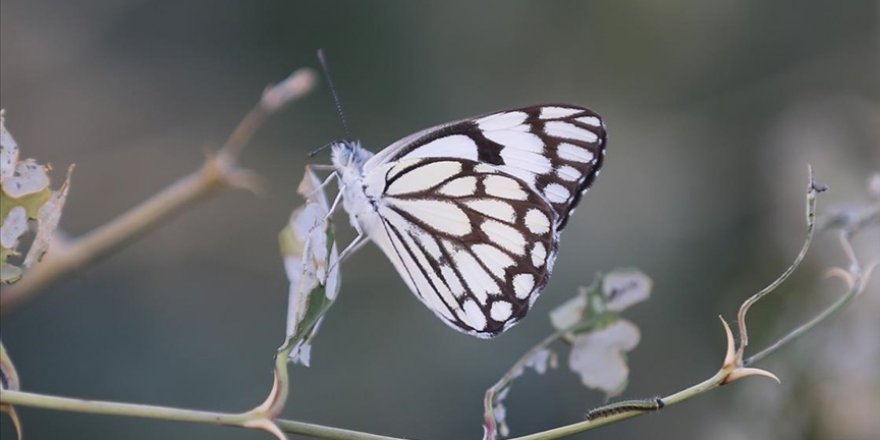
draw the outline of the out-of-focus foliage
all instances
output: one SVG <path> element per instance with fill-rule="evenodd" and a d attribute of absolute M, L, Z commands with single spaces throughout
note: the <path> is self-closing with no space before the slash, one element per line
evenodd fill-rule
<path fill-rule="evenodd" d="M 49 248 L 50 242 L 57 227 L 68 192 L 70 173 L 58 191 L 50 188 L 49 167 L 39 164 L 33 159 L 20 159 L 19 147 L 5 126 L 5 114 L 0 110 L 0 188 L 0 221 L 0 284 L 16 282 L 22 275 L 22 271 L 37 262 Z M 17 264 L 10 262 L 9 258 L 20 256 L 19 245 L 23 237 L 31 228 L 30 221 L 34 221 L 36 234 L 28 249 L 23 261 Z"/>
<path fill-rule="evenodd" d="M 591 288 L 582 288 L 576 297 L 551 311 L 551 319 L 558 330 L 571 331 L 570 342 L 569 368 L 580 376 L 582 383 L 589 388 L 601 391 L 609 398 L 619 395 L 626 387 L 629 373 L 625 353 L 634 349 L 641 337 L 638 327 L 630 321 L 621 318 L 616 314 L 650 297 L 652 281 L 648 276 L 638 270 L 620 269 L 606 274 Z M 570 330 L 577 327 L 579 323 L 589 324 L 576 331 Z"/>
<path fill-rule="evenodd" d="M 603 392 L 607 399 L 622 393 L 628 382 L 629 368 L 627 364 L 626 352 L 633 350 L 640 340 L 640 332 L 635 324 L 618 316 L 620 312 L 635 304 L 645 300 L 650 296 L 652 281 L 647 275 L 635 269 L 618 269 L 604 275 L 600 275 L 590 287 L 582 287 L 574 297 L 550 312 L 550 318 L 557 332 L 544 340 L 529 351 L 494 385 L 484 395 L 484 439 L 489 440 L 505 437 L 510 434 L 505 403 L 513 383 L 530 367 L 540 375 L 557 366 L 557 354 L 549 348 L 555 341 L 564 340 L 570 345 L 568 366 L 579 376 L 586 387 Z"/>

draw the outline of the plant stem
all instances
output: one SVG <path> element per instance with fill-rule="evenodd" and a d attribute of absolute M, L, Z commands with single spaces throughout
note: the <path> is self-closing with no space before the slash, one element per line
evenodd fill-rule
<path fill-rule="evenodd" d="M 796 257 L 789 267 L 770 284 L 744 301 L 739 310 L 737 317 L 737 321 L 739 329 L 739 336 L 740 340 L 739 351 L 741 355 L 748 344 L 748 334 L 746 324 L 746 315 L 752 305 L 758 302 L 765 296 L 773 292 L 795 272 L 804 259 L 812 243 L 815 232 L 815 225 L 817 198 L 818 194 L 825 191 L 827 187 L 816 184 L 813 173 L 812 166 L 808 166 L 809 179 L 806 202 L 806 216 L 807 228 L 806 237 L 802 246 Z"/>
<path fill-rule="evenodd" d="M 193 410 L 159 406 L 90 400 L 52 396 L 28 392 L 5 390 L 0 393 L 0 403 L 63 411 L 156 419 L 243 427 L 253 416 L 249 413 L 229 413 Z M 400 440 L 390 437 L 290 420 L 277 420 L 276 423 L 284 432 L 326 439 L 349 440 Z"/>
<path fill-rule="evenodd" d="M 584 421 L 524 436 L 508 439 L 512 440 L 547 440 L 561 438 L 597 428 L 623 420 L 651 413 L 656 411 L 647 411 L 631 410 L 592 420 Z M 664 407 L 682 402 L 719 387 L 727 374 L 727 372 L 721 370 L 709 379 L 662 398 Z"/>
<path fill-rule="evenodd" d="M 863 280 L 870 276 L 870 272 L 862 272 L 857 260 L 853 259 L 853 268 L 857 270 L 849 272 L 851 286 L 848 291 L 825 309 L 810 320 L 799 326 L 769 346 L 755 354 L 743 360 L 743 366 L 748 366 L 772 354 L 790 343 L 829 318 L 829 317 L 838 312 L 861 292 L 864 287 Z M 841 240 L 845 248 L 849 245 L 848 237 L 845 233 L 841 236 Z"/>
<path fill-rule="evenodd" d="M 187 422 L 229 425 L 241 425 L 246 418 L 243 414 L 234 414 L 138 404 L 90 400 L 53 396 L 21 391 L 3 390 L 0 394 L 0 401 L 7 404 L 34 407 L 53 410 L 96 414 L 135 417 Z"/>
<path fill-rule="evenodd" d="M 281 419 L 276 420 L 276 424 L 283 432 L 310 436 L 318 438 L 342 440 L 404 440 L 399 438 L 367 433 L 320 425 L 311 424 L 289 420 Z"/>

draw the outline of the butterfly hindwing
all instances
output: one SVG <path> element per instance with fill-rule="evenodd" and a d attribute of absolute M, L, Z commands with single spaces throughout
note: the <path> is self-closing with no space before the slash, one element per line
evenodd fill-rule
<path fill-rule="evenodd" d="M 399 160 L 375 170 L 380 178 L 367 178 L 365 190 L 369 193 L 382 187 L 377 210 L 390 240 L 392 259 L 401 275 L 420 299 L 439 316 L 459 329 L 481 337 L 490 337 L 501 332 L 522 318 L 549 278 L 556 252 L 557 236 L 553 209 L 523 181 L 477 161 L 448 158 L 419 158 Z"/>

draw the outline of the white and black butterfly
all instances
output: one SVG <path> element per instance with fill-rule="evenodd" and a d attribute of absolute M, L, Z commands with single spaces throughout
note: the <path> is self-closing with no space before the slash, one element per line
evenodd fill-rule
<path fill-rule="evenodd" d="M 605 153 L 606 137 L 605 125 L 597 114 L 583 107 L 562 104 L 535 106 L 499 112 L 436 126 L 405 137 L 375 155 L 354 142 L 344 141 L 332 144 L 332 164 L 340 180 L 343 205 L 359 235 L 340 258 L 362 245 L 366 237 L 376 243 L 384 252 L 413 293 L 442 320 L 455 329 L 484 339 L 496 336 L 522 319 L 549 280 L 557 251 L 559 235 L 579 201 L 599 173 Z"/>

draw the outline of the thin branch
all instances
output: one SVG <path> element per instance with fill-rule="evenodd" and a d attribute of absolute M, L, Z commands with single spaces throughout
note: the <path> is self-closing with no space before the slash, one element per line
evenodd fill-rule
<path fill-rule="evenodd" d="M 318 438 L 344 440 L 405 440 L 400 438 L 373 434 L 350 430 L 300 422 L 284 419 L 280 419 L 275 422 L 281 430 L 287 433 L 299 434 Z"/>
<path fill-rule="evenodd" d="M 0 402 L 6 404 L 39 408 L 51 410 L 131 417 L 243 427 L 256 418 L 251 413 L 229 413 L 193 410 L 159 406 L 68 398 L 18 391 L 5 390 L 0 393 Z M 401 440 L 396 438 L 283 419 L 274 422 L 284 432 L 326 439 L 347 440 Z"/>
<path fill-rule="evenodd" d="M 771 283 L 763 289 L 750 297 L 741 305 L 738 314 L 739 338 L 740 336 L 739 353 L 741 355 L 748 344 L 748 332 L 745 324 L 746 320 L 746 315 L 751 306 L 759 301 L 768 294 L 776 290 L 799 266 L 805 257 L 809 249 L 813 239 L 815 231 L 816 205 L 816 195 L 825 191 L 827 187 L 817 184 L 814 178 L 812 167 L 808 167 L 809 179 L 807 194 L 807 208 L 806 213 L 807 229 L 806 238 L 797 256 L 790 266 L 779 276 Z"/>
<path fill-rule="evenodd" d="M 872 271 L 876 267 L 876 263 L 863 270 L 850 241 L 850 237 L 860 229 L 876 222 L 866 221 L 860 222 L 841 232 L 841 244 L 849 262 L 849 269 L 835 269 L 833 274 L 842 277 L 848 284 L 848 289 L 838 300 L 831 304 L 812 318 L 755 355 L 743 360 L 742 355 L 747 340 L 744 325 L 745 313 L 750 305 L 777 288 L 801 262 L 813 236 L 815 224 L 816 195 L 825 189 L 821 186 L 814 183 L 811 169 L 807 200 L 807 236 L 803 247 L 792 265 L 778 278 L 771 285 L 749 298 L 740 309 L 738 322 L 740 326 L 740 346 L 736 348 L 733 336 L 728 325 L 722 320 L 727 338 L 727 354 L 721 369 L 713 376 L 699 383 L 657 400 L 658 405 L 651 409 L 628 409 L 576 423 L 524 436 L 513 438 L 509 440 L 547 440 L 561 438 L 653 412 L 659 409 L 685 401 L 738 379 L 752 375 L 764 375 L 778 380 L 772 373 L 747 367 L 783 348 L 811 329 L 830 318 L 866 288 Z"/>
<path fill-rule="evenodd" d="M 849 289 L 838 299 L 810 320 L 799 326 L 769 346 L 755 354 L 743 360 L 743 365 L 748 366 L 763 359 L 779 350 L 829 318 L 838 312 L 853 299 L 861 293 L 865 288 L 873 266 L 863 273 L 859 267 L 857 259 L 852 259 L 852 267 L 857 270 L 847 273 L 846 274 Z M 848 238 L 848 234 L 844 232 L 840 235 L 845 248 L 852 248 Z M 850 255 L 854 258 L 854 253 Z"/>
<path fill-rule="evenodd" d="M 616 414 L 563 426 L 533 434 L 508 439 L 510 440 L 548 440 L 562 438 L 618 422 L 624 420 L 654 412 L 650 411 L 630 410 L 632 411 L 623 411 Z M 682 402 L 719 387 L 727 372 L 720 371 L 713 376 L 702 382 L 660 399 L 663 403 L 664 407 Z"/>
<path fill-rule="evenodd" d="M 299 69 L 284 81 L 267 89 L 263 94 L 259 102 L 241 121 L 218 152 L 209 155 L 201 169 L 179 180 L 150 198 L 114 219 L 61 248 L 50 250 L 45 259 L 27 272 L 20 282 L 3 288 L 0 298 L 0 310 L 6 314 L 16 305 L 67 274 L 83 268 L 110 254 L 143 235 L 173 216 L 191 207 L 198 201 L 223 188 L 242 188 L 254 190 L 256 186 L 252 175 L 236 166 L 238 157 L 265 120 L 286 104 L 300 98 L 313 89 L 316 75 L 309 69 Z"/>
<path fill-rule="evenodd" d="M 79 399 L 53 396 L 21 391 L 4 390 L 0 395 L 3 403 L 20 406 L 36 407 L 43 409 L 96 414 L 158 419 L 173 421 L 241 426 L 245 419 L 242 414 L 234 414 L 138 404 Z"/>

